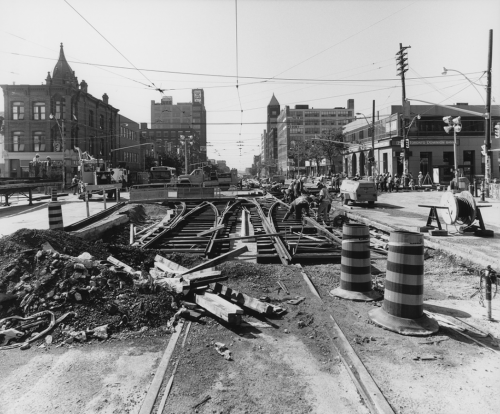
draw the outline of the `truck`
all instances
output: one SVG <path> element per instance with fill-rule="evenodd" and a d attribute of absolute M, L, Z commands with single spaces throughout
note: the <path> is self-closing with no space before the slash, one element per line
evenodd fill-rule
<path fill-rule="evenodd" d="M 150 168 L 149 175 L 149 184 L 166 183 L 171 183 L 176 181 L 176 170 L 174 167 L 160 166 L 155 166 Z"/>
<path fill-rule="evenodd" d="M 221 190 L 228 190 L 232 186 L 237 186 L 239 181 L 237 170 L 233 169 L 227 173 L 222 173 L 210 168 L 204 167 L 206 168 L 198 168 L 194 170 L 189 174 L 179 176 L 176 181 L 177 187 L 188 186 L 213 187 L 220 187 Z"/>
<path fill-rule="evenodd" d="M 113 177 L 115 173 L 107 164 L 103 159 L 98 159 L 94 158 L 85 152 L 83 153 L 77 148 L 79 155 L 79 171 L 80 179 L 83 184 L 84 190 L 89 190 L 89 198 L 93 192 L 100 193 L 105 190 L 108 197 L 113 197 L 116 193 L 116 188 L 122 188 L 122 182 L 114 182 Z M 96 189 L 99 185 L 102 188 Z"/>
<path fill-rule="evenodd" d="M 356 180 L 344 179 L 341 184 L 340 188 L 340 192 L 343 199 L 343 204 L 348 204 L 349 200 L 356 202 L 367 202 L 371 207 L 377 200 L 377 190 L 374 181 Z"/>

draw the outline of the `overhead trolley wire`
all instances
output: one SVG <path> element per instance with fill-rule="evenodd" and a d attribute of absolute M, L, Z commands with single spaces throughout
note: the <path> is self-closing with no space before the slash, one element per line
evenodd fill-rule
<path fill-rule="evenodd" d="M 80 13 L 66 0 L 64 0 L 66 4 L 67 4 L 89 25 L 114 49 L 130 64 L 149 82 L 154 86 L 155 90 L 157 90 L 161 93 L 163 92 L 158 88 L 156 86 L 149 78 L 142 73 L 140 69 L 139 69 L 124 55 L 102 34 Z"/>

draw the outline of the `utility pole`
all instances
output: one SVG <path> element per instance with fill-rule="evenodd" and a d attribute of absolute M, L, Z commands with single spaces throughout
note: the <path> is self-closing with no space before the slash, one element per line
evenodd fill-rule
<path fill-rule="evenodd" d="M 485 161 L 485 181 L 484 186 L 487 198 L 489 195 L 489 187 L 491 176 L 491 163 L 492 159 L 491 154 L 491 91 L 492 51 L 493 35 L 493 31 L 494 30 L 490 29 L 489 34 L 489 49 L 488 58 L 487 81 L 487 86 L 486 90 L 487 94 L 486 105 L 486 111 L 487 117 L 485 121 L 485 132 L 486 136 L 485 143 L 486 150 Z"/>
<path fill-rule="evenodd" d="M 403 47 L 401 42 L 400 45 L 400 50 L 396 53 L 396 58 L 398 69 L 398 75 L 400 75 L 402 84 L 402 134 L 402 139 L 405 139 L 406 119 L 405 113 L 406 101 L 405 78 L 404 74 L 408 71 L 407 56 L 406 49 L 411 48 L 410 46 Z M 403 173 L 406 173 L 408 170 L 408 162 L 409 152 L 405 145 L 403 148 Z"/>
<path fill-rule="evenodd" d="M 372 159 L 371 170 L 371 174 L 375 182 L 375 178 L 374 175 L 376 174 L 376 170 L 375 165 L 376 165 L 375 160 L 375 100 L 373 100 L 372 105 L 372 129 L 371 134 L 372 142 Z"/>

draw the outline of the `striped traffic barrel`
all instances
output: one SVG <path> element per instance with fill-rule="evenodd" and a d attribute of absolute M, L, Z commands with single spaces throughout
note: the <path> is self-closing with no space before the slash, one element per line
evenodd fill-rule
<path fill-rule="evenodd" d="M 404 231 L 395 231 L 390 234 L 383 307 L 369 312 L 369 316 L 375 323 L 395 332 L 405 335 L 425 336 L 437 332 L 438 326 L 436 321 L 427 317 L 424 313 L 423 308 L 424 274 L 424 249 L 423 234 Z"/>
<path fill-rule="evenodd" d="M 341 271 L 340 286 L 330 292 L 330 295 L 357 301 L 372 301 L 380 298 L 380 294 L 372 290 L 372 285 L 369 240 L 349 239 L 347 240 L 342 240 L 341 265 Z"/>
<path fill-rule="evenodd" d="M 57 189 L 56 187 L 52 187 L 51 190 L 51 201 L 57 201 Z"/>
<path fill-rule="evenodd" d="M 60 202 L 48 202 L 49 229 L 54 230 L 63 230 L 63 220 L 61 204 Z"/>
<path fill-rule="evenodd" d="M 342 232 L 342 240 L 369 240 L 370 237 L 369 232 L 369 226 L 362 224 L 351 223 L 347 223 L 343 225 Z"/>

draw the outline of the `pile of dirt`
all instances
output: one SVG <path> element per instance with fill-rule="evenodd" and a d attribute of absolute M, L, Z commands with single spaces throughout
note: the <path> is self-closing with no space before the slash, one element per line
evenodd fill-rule
<path fill-rule="evenodd" d="M 89 337 L 95 327 L 107 325 L 107 334 L 128 329 L 134 331 L 147 327 L 157 328 L 166 325 L 178 308 L 179 298 L 173 293 L 148 282 L 148 272 L 154 265 L 154 258 L 158 252 L 150 250 L 141 250 L 135 247 L 101 242 L 88 243 L 77 237 L 61 232 L 23 229 L 0 240 L 0 319 L 12 316 L 28 317 L 43 311 L 50 311 L 58 318 L 69 312 L 75 312 L 74 317 L 65 320 L 63 325 L 58 326 L 52 334 L 53 342 L 65 340 L 70 336 L 83 331 Z M 186 267 L 191 267 L 203 262 L 200 257 L 182 254 L 172 254 L 164 257 Z M 139 272 L 134 275 L 112 265 L 104 259 L 112 256 Z M 34 331 L 41 332 L 48 324 L 48 320 L 30 330 L 25 330 L 21 340 L 26 340 Z M 8 320 L 7 325 L 0 328 L 19 328 L 19 321 Z"/>

